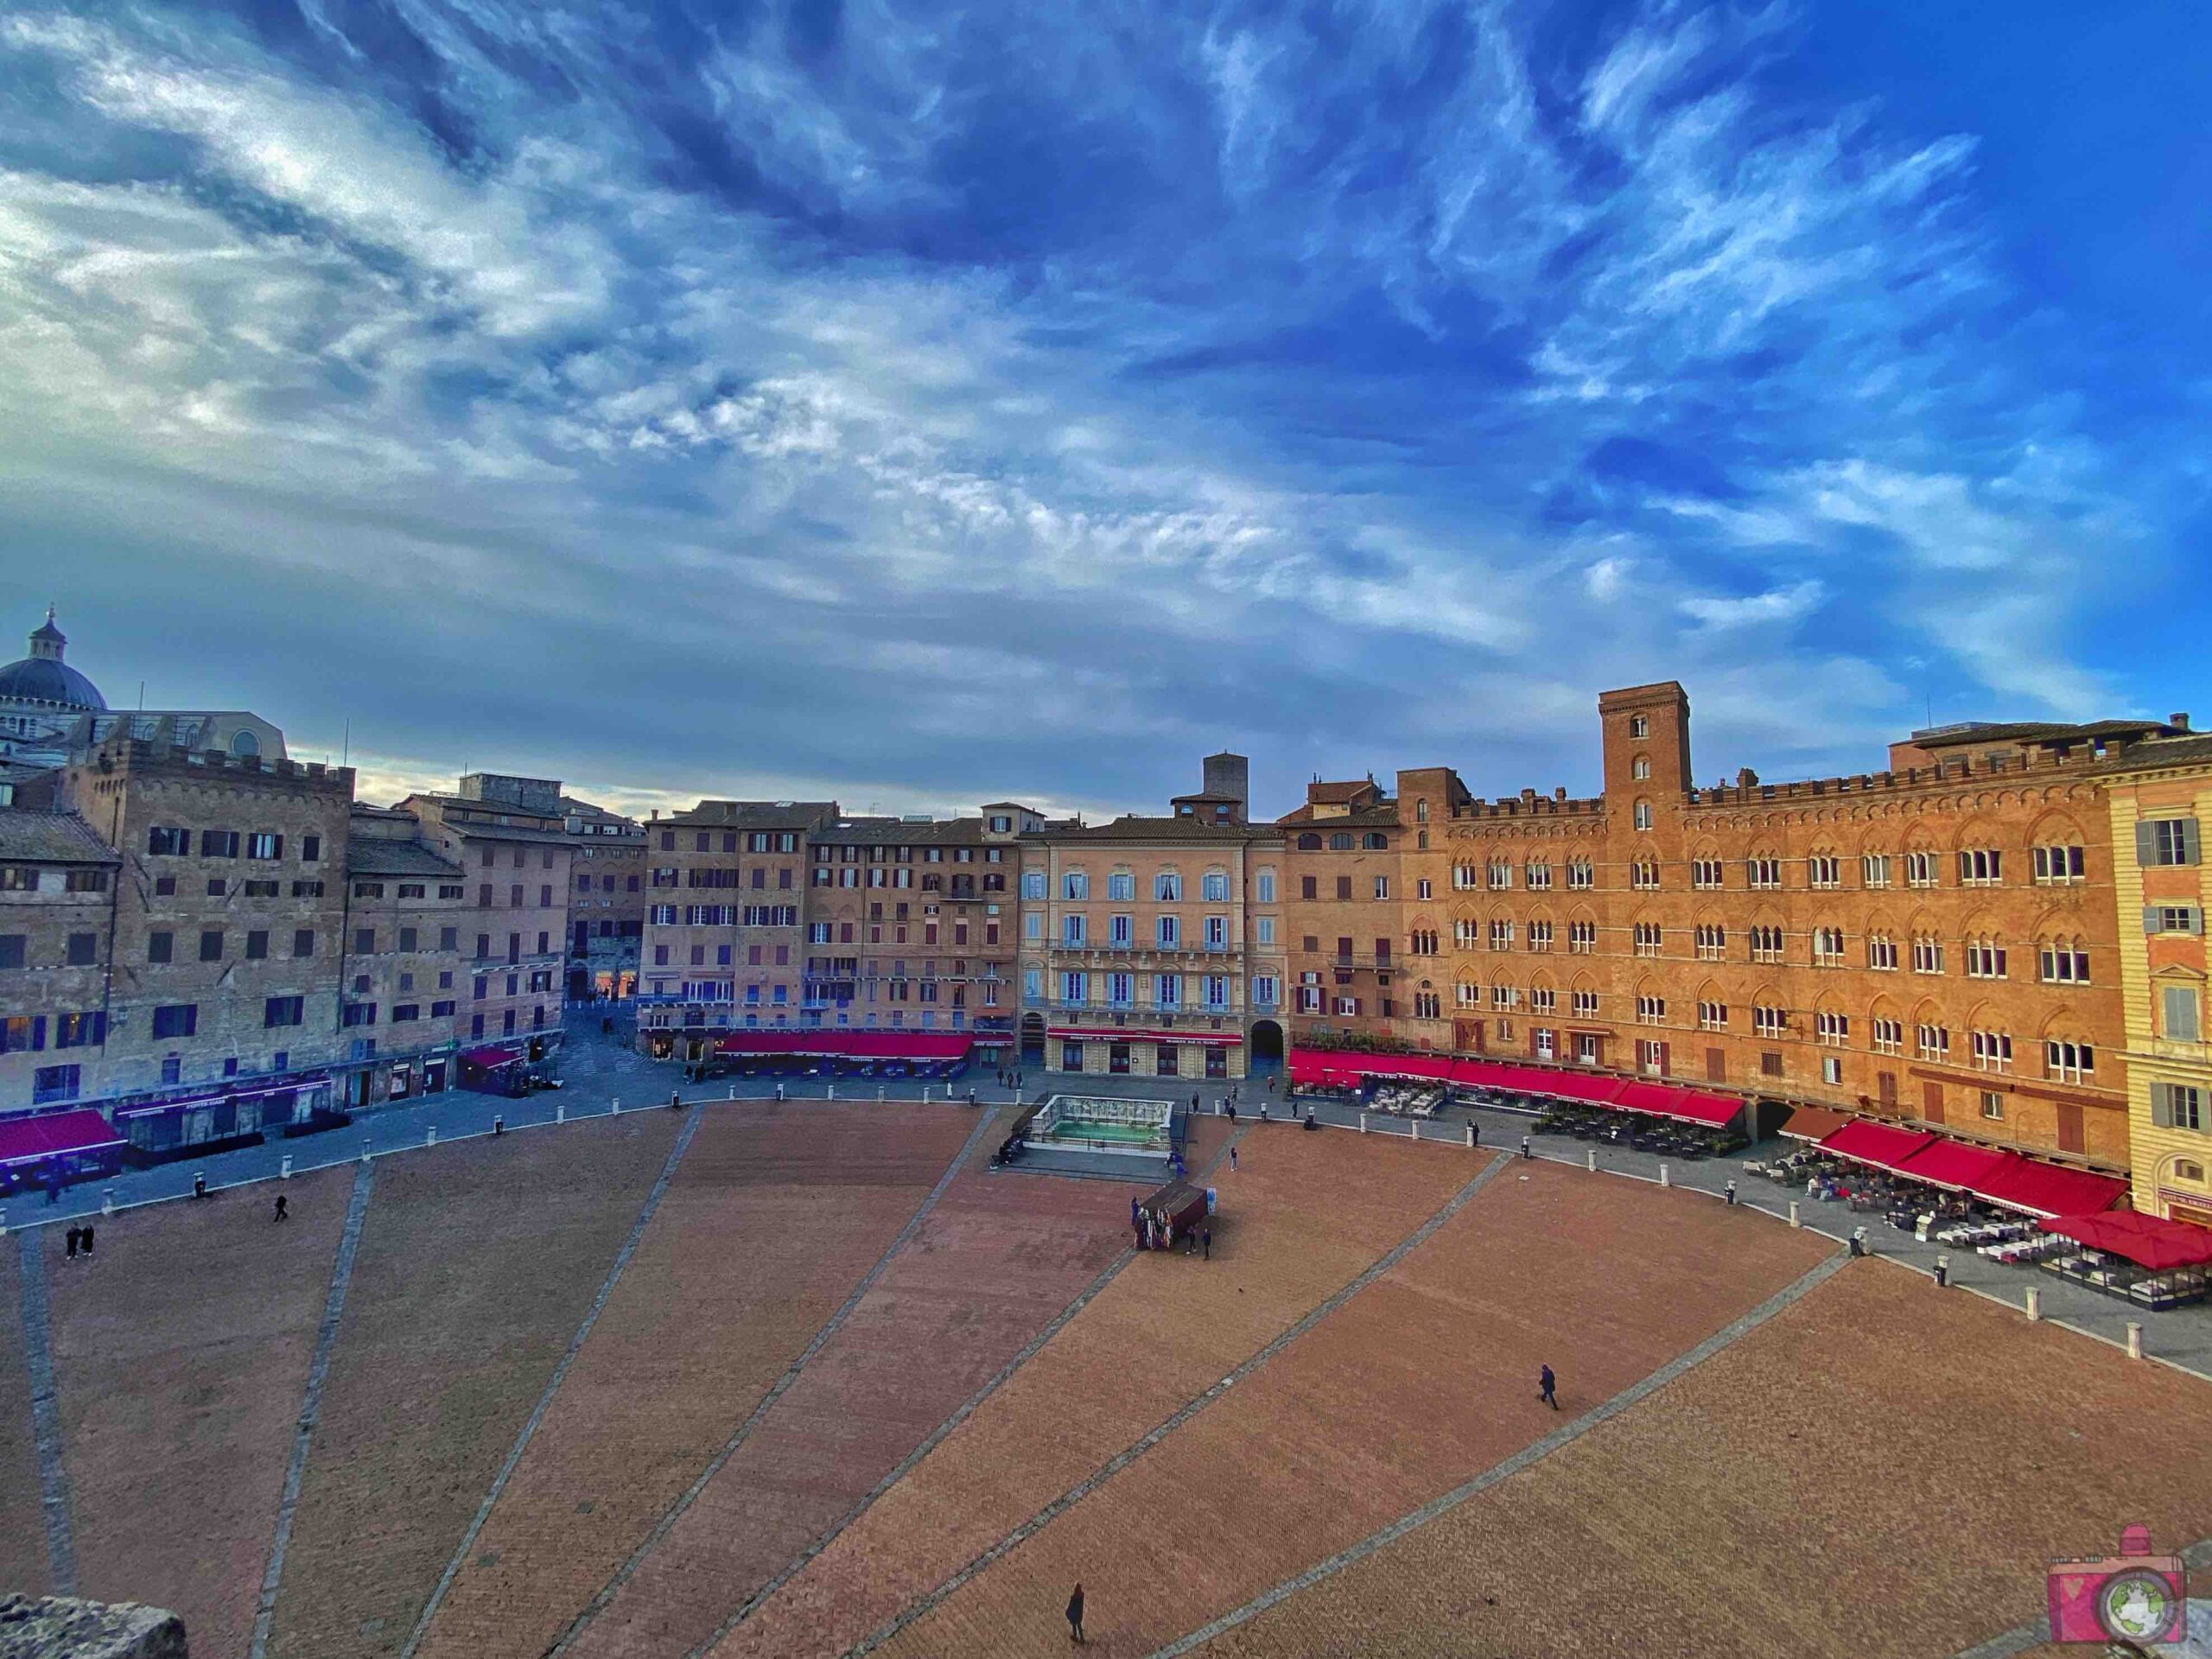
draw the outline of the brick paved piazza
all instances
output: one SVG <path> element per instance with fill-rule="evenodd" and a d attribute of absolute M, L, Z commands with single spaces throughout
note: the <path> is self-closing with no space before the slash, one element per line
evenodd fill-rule
<path fill-rule="evenodd" d="M 1958 1654 L 2034 1620 L 2050 1557 L 2107 1552 L 2132 1522 L 2177 1548 L 2212 1535 L 2212 1386 L 1879 1261 L 1845 1262 L 1829 1239 L 1700 1194 L 1436 1142 L 1245 1122 L 1230 1171 L 1225 1122 L 1201 1119 L 1192 1155 L 1221 1193 L 1211 1262 L 1128 1250 L 1128 1185 L 988 1170 L 1007 1109 L 932 1103 L 738 1101 L 602 1116 L 320 1169 L 285 1184 L 292 1218 L 272 1222 L 273 1183 L 127 1210 L 102 1223 L 93 1260 L 67 1260 L 58 1225 L 16 1230 L 0 1253 L 0 1554 L 10 1586 L 164 1603 L 185 1615 L 196 1656 L 653 1659 L 788 1655 L 1013 1656 L 1059 1651 L 1069 1588 L 1084 1583 L 1091 1649 L 1105 1655 Z M 1559 1413 L 1535 1398 L 1541 1363 L 1559 1373 Z"/>

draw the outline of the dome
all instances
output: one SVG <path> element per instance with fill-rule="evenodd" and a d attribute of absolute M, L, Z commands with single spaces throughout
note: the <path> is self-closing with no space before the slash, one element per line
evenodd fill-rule
<path fill-rule="evenodd" d="M 54 623 L 53 610 L 49 607 L 45 622 L 29 636 L 30 656 L 0 669 L 0 702 L 27 702 L 89 711 L 105 711 L 107 705 L 93 683 L 62 660 L 67 639 Z"/>

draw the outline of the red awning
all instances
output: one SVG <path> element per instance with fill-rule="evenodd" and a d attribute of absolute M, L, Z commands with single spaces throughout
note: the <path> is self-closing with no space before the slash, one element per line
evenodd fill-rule
<path fill-rule="evenodd" d="M 1898 1172 L 1908 1177 L 1955 1191 L 1986 1194 L 2004 1174 L 2013 1155 L 1958 1141 L 1938 1139 L 1906 1160 Z"/>
<path fill-rule="evenodd" d="M 1800 1105 L 1792 1109 L 1790 1116 L 1780 1127 L 1779 1132 L 1785 1136 L 1817 1142 L 1854 1120 L 1842 1114 L 1818 1107 Z"/>
<path fill-rule="evenodd" d="M 1623 1085 L 1613 1103 L 1619 1108 L 1719 1128 L 1732 1122 L 1744 1109 L 1744 1103 L 1737 1098 L 1681 1086 L 1642 1080 L 1632 1080 Z"/>
<path fill-rule="evenodd" d="M 2212 1231 L 2129 1211 L 2057 1218 L 2048 1224 L 2046 1230 L 2076 1239 L 2090 1247 L 2120 1255 L 2143 1267 L 2161 1271 L 2181 1267 L 2212 1263 Z"/>
<path fill-rule="evenodd" d="M 1984 1198 L 2040 1217 L 2088 1216 L 2107 1210 L 2128 1192 L 2126 1180 L 2008 1154 L 2008 1161 L 1975 1190 Z"/>
<path fill-rule="evenodd" d="M 1085 1027 L 1082 1028 L 1053 1028 L 1048 1031 L 1048 1039 L 1057 1040 L 1098 1042 L 1136 1042 L 1232 1046 L 1244 1040 L 1242 1032 L 1220 1033 L 1198 1031 Z"/>
<path fill-rule="evenodd" d="M 465 1063 L 489 1070 L 521 1059 L 522 1053 L 497 1046 L 481 1046 L 462 1051 L 459 1058 Z"/>
<path fill-rule="evenodd" d="M 1847 1124 L 1819 1143 L 1821 1149 L 1879 1167 L 1897 1171 L 1910 1157 L 1935 1142 L 1933 1135 L 1864 1120 Z"/>
<path fill-rule="evenodd" d="M 83 1109 L 41 1116 L 0 1121 L 0 1167 L 35 1162 L 52 1158 L 123 1147 L 126 1143 L 98 1109 Z"/>
<path fill-rule="evenodd" d="M 970 1033 L 802 1028 L 732 1033 L 716 1039 L 716 1053 L 734 1058 L 785 1056 L 855 1060 L 895 1059 L 925 1061 L 957 1060 L 966 1057 L 975 1039 Z"/>

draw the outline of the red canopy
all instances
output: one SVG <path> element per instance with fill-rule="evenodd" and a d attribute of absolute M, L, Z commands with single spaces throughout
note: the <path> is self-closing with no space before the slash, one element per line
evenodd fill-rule
<path fill-rule="evenodd" d="M 1847 1124 L 1818 1143 L 1821 1149 L 1892 1171 L 1900 1171 L 1908 1159 L 1934 1143 L 1935 1135 L 1860 1119 Z"/>
<path fill-rule="evenodd" d="M 1289 1060 L 1293 1083 L 1352 1087 L 1369 1077 L 1418 1077 L 1574 1101 L 1717 1126 L 1731 1122 L 1744 1108 L 1740 1100 L 1675 1084 L 1594 1073 L 1542 1068 L 1433 1054 L 1387 1054 L 1294 1048 Z"/>
<path fill-rule="evenodd" d="M 1955 1191 L 1985 1193 L 1992 1182 L 2000 1178 L 2013 1155 L 1961 1142 L 1937 1139 L 1905 1160 L 1899 1172 L 1911 1178 Z"/>
<path fill-rule="evenodd" d="M 462 1051 L 459 1058 L 465 1063 L 486 1069 L 492 1069 L 522 1059 L 522 1052 L 494 1045 L 486 1045 Z"/>
<path fill-rule="evenodd" d="M 2090 1247 L 2120 1255 L 2145 1268 L 2158 1270 L 2212 1262 L 2212 1230 L 2152 1217 L 2131 1210 L 2061 1218 L 2049 1223 L 2046 1230 L 2076 1239 Z"/>
<path fill-rule="evenodd" d="M 41 1116 L 0 1121 L 0 1166 L 37 1162 L 50 1158 L 117 1147 L 127 1144 L 97 1109 L 82 1109 Z"/>
<path fill-rule="evenodd" d="M 2108 1209 L 2128 1192 L 2128 1183 L 2123 1179 L 2011 1155 L 2004 1166 L 1974 1190 L 1993 1201 L 2041 1217 L 2088 1216 Z"/>
<path fill-rule="evenodd" d="M 966 1057 L 975 1039 L 970 1033 L 802 1028 L 738 1032 L 717 1038 L 715 1046 L 718 1054 L 737 1057 L 791 1056 L 851 1059 L 951 1060 Z"/>

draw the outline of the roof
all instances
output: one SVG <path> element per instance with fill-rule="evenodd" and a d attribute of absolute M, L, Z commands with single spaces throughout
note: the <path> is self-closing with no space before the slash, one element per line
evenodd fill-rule
<path fill-rule="evenodd" d="M 589 802 L 565 795 L 557 798 L 563 814 L 595 821 L 612 822 L 642 828 L 639 821 Z"/>
<path fill-rule="evenodd" d="M 838 816 L 838 804 L 834 801 L 760 801 L 702 800 L 694 809 L 657 820 L 658 824 L 686 827 L 727 827 L 756 829 L 811 830 Z"/>
<path fill-rule="evenodd" d="M 119 857 L 74 813 L 0 807 L 0 861 L 119 864 Z"/>
<path fill-rule="evenodd" d="M 1190 817 L 1144 817 L 1129 816 L 1096 826 L 1050 827 L 1038 835 L 1042 838 L 1073 842 L 1155 842 L 1199 844 L 1226 844 L 1273 839 L 1266 825 L 1216 824 Z"/>
<path fill-rule="evenodd" d="M 501 824 L 495 820 L 499 815 L 555 822 L 547 815 L 499 803 L 493 803 L 448 794 L 412 794 L 397 804 L 398 810 L 410 810 L 412 803 L 423 802 L 440 809 L 436 822 L 452 833 L 467 838 L 568 846 L 572 840 L 563 827 L 543 828 L 537 823 Z"/>
<path fill-rule="evenodd" d="M 2147 732 L 2164 732 L 2171 729 L 2164 721 L 2139 719 L 2103 721 L 2078 724 L 2062 722 L 2021 722 L 1966 725 L 1955 728 L 1936 728 L 1913 733 L 1909 741 L 1916 747 L 1929 750 L 2011 742 L 2093 741 L 2102 738 L 2137 736 Z"/>
<path fill-rule="evenodd" d="M 983 821 L 975 817 L 909 823 L 892 817 L 836 820 L 810 834 L 810 840 L 817 844 L 890 844 L 927 843 L 980 844 L 985 840 Z"/>
<path fill-rule="evenodd" d="M 1365 791 L 1380 789 L 1374 780 L 1370 779 L 1340 782 L 1315 781 L 1307 786 L 1308 803 L 1326 804 L 1347 804 Z"/>
<path fill-rule="evenodd" d="M 443 857 L 421 842 L 397 837 L 349 837 L 346 855 L 346 869 L 348 875 L 422 876 L 440 879 L 459 879 L 465 874 L 461 866 Z"/>
<path fill-rule="evenodd" d="M 1295 824 L 1303 829 L 1402 828 L 1395 802 L 1390 802 L 1377 807 L 1320 817 L 1313 816 L 1309 808 L 1296 809 L 1275 821 L 1281 824 Z"/>
<path fill-rule="evenodd" d="M 107 706 L 100 692 L 86 677 L 65 663 L 53 658 L 28 658 L 0 668 L 0 700 L 22 700 L 88 711 L 105 711 Z"/>
<path fill-rule="evenodd" d="M 2134 772 L 2172 767 L 2212 766 L 2212 734 L 2188 737 L 2152 739 L 2127 747 L 2123 753 L 2101 763 L 2094 770 L 2104 774 Z"/>

